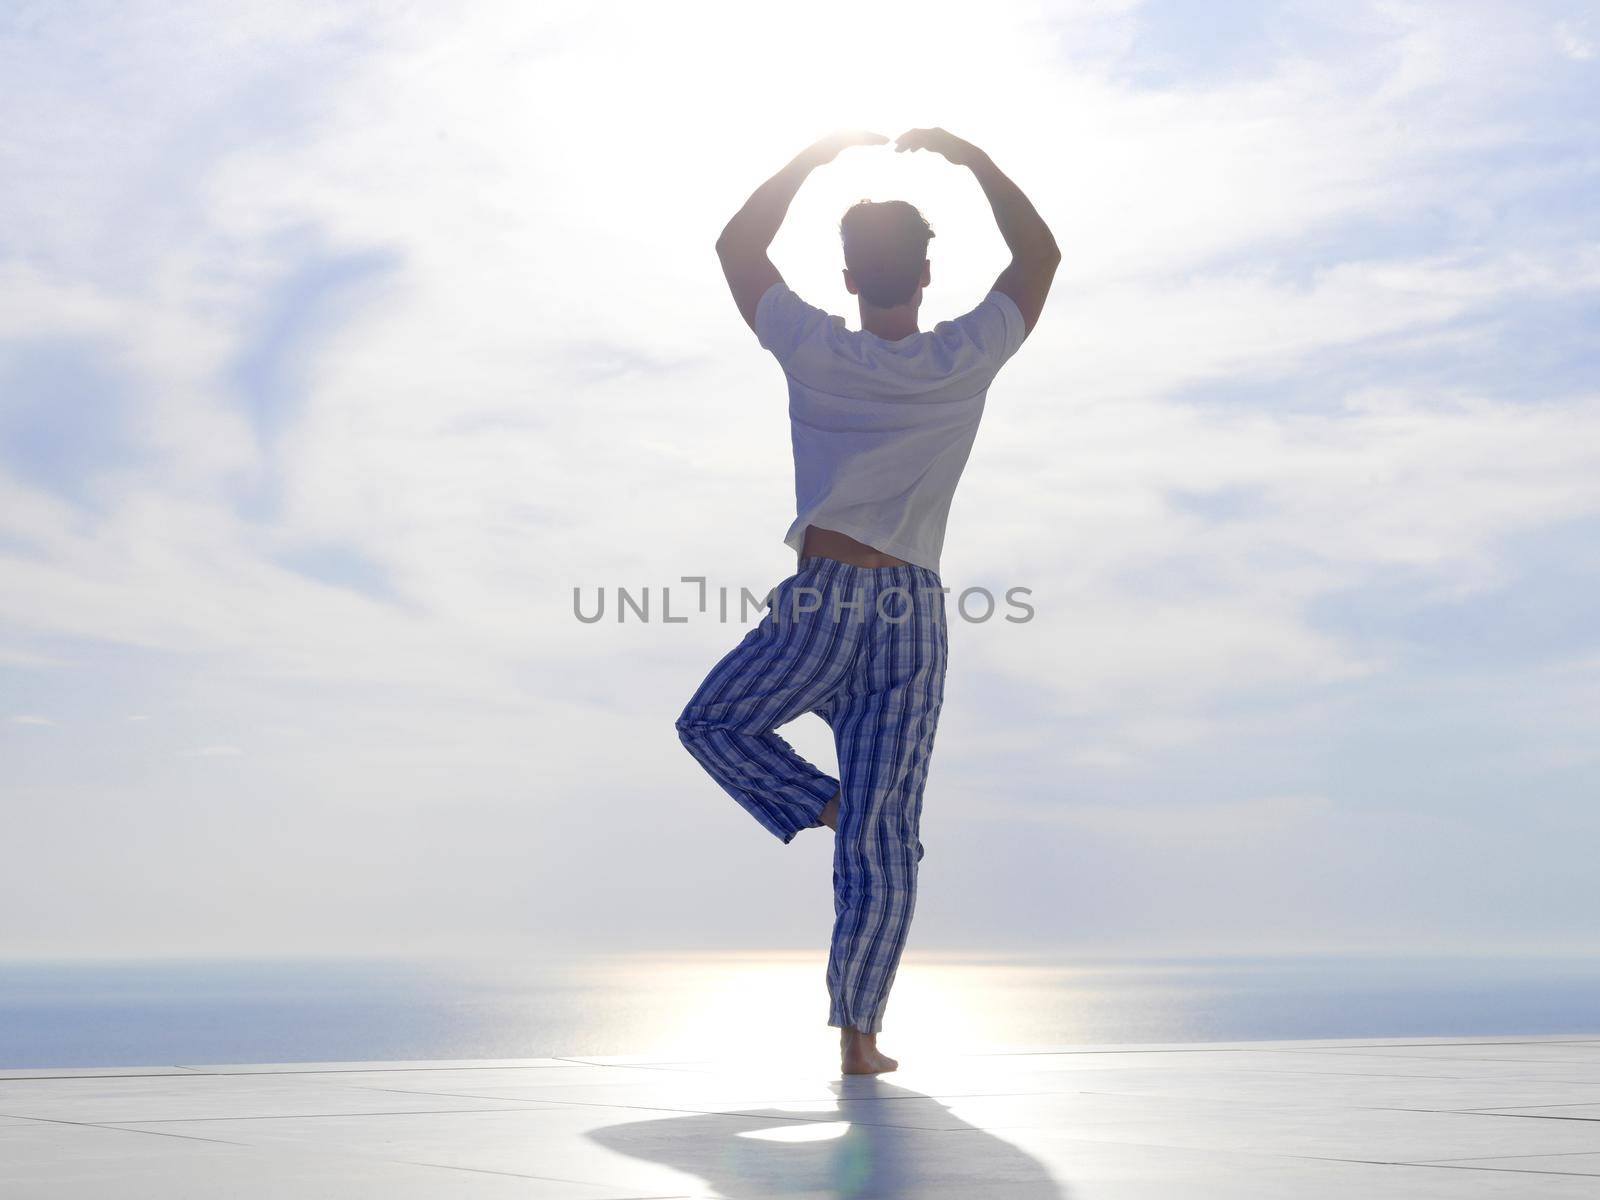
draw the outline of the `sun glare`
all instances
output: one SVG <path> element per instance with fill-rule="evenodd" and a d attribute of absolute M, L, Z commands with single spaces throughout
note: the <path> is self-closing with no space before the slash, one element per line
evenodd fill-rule
<path fill-rule="evenodd" d="M 808 7 L 804 21 L 770 8 L 731 6 L 701 10 L 692 38 L 685 38 L 681 14 L 669 7 L 642 5 L 571 59 L 541 63 L 521 103 L 538 108 L 582 96 L 583 118 L 543 132 L 543 154 L 558 153 L 584 170 L 571 181 L 587 199 L 572 219 L 607 230 L 607 238 L 640 238 L 640 253 L 657 260 L 674 249 L 656 244 L 660 229 L 715 231 L 761 181 L 814 139 L 838 128 L 868 128 L 891 139 L 913 126 L 943 125 L 977 142 L 1013 131 L 1017 114 L 1001 110 L 1011 54 L 955 55 L 938 11 L 920 10 L 912 21 L 899 9 L 826 2 Z M 926 294 L 926 320 L 951 316 L 979 300 L 1005 261 L 983 194 L 968 173 L 930 154 L 897 154 L 887 146 L 852 149 L 807 180 L 772 250 L 774 260 L 800 294 L 854 321 L 855 305 L 843 288 L 837 226 L 845 208 L 858 199 L 905 199 L 919 207 L 934 226 L 933 281 Z M 595 88 L 592 79 L 602 63 L 606 72 L 632 81 L 628 94 Z M 630 129 L 625 143 L 596 139 L 594 129 Z M 648 206 L 649 220 L 640 222 L 640 204 Z"/>
<path fill-rule="evenodd" d="M 652 997 L 647 1011 L 611 1013 L 593 1031 L 598 1042 L 610 1046 L 628 1046 L 633 1052 L 678 1058 L 738 1059 L 753 1054 L 769 1065 L 774 1061 L 813 1062 L 832 1054 L 839 1033 L 826 1025 L 825 952 L 617 955 L 612 964 L 619 989 Z M 1015 998 L 1044 1001 L 1055 1011 L 1065 1006 L 1069 1025 L 1074 1011 L 1085 1015 L 1095 1004 L 1081 982 L 1058 970 L 1022 965 L 1005 968 L 936 957 L 911 957 L 903 964 L 895 985 L 895 1004 L 885 1026 L 894 1052 L 924 1057 L 1015 1048 L 1028 1039 Z"/>

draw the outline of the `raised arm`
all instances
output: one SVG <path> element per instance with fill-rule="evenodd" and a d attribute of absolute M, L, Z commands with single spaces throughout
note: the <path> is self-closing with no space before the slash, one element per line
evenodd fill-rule
<path fill-rule="evenodd" d="M 896 152 L 926 149 L 939 153 L 952 163 L 970 168 L 990 203 L 1001 234 L 1011 252 L 1012 261 L 999 275 L 992 289 L 1006 294 L 1017 304 L 1029 333 L 1039 318 L 1061 256 L 1053 234 L 1023 192 L 979 148 L 938 127 L 909 130 L 896 139 Z"/>
<path fill-rule="evenodd" d="M 754 329 L 757 304 L 765 291 L 782 277 L 768 257 L 768 250 L 796 193 L 813 170 L 832 161 L 845 147 L 887 144 L 886 136 L 863 131 L 842 131 L 828 135 L 797 155 L 791 162 L 760 186 L 726 225 L 715 246 L 730 289 L 744 319 Z"/>

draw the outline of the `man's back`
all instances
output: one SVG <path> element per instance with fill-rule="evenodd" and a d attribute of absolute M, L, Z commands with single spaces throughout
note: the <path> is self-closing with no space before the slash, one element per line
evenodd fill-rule
<path fill-rule="evenodd" d="M 937 572 L 950 503 L 974 441 L 991 379 L 1020 345 L 1026 332 L 1021 314 L 1010 297 L 995 291 L 965 315 L 894 341 L 846 327 L 844 320 L 806 303 L 780 280 L 761 297 L 756 314 L 757 338 L 781 363 L 788 381 L 798 514 L 784 540 L 799 552 L 808 526 L 837 531 L 886 553 Z"/>

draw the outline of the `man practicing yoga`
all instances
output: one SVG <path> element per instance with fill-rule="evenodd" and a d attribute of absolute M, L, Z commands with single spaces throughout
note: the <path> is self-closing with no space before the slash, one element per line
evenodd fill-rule
<path fill-rule="evenodd" d="M 875 1044 L 915 907 L 922 795 L 942 699 L 947 653 L 944 592 L 938 572 L 947 513 L 981 418 L 989 383 L 1038 320 L 1061 256 L 1051 232 L 1022 192 L 976 147 L 938 128 L 908 130 L 895 141 L 896 151 L 930 150 L 972 171 L 987 197 L 1012 258 L 981 303 L 965 315 L 919 332 L 918 310 L 931 273 L 925 251 L 934 231 L 906 201 L 860 202 L 841 222 L 845 289 L 859 298 L 859 333 L 789 290 L 767 251 L 804 179 L 848 147 L 887 144 L 877 133 L 837 133 L 816 142 L 761 186 L 727 225 L 716 246 L 740 314 L 784 369 L 788 384 L 798 513 L 784 540 L 799 553 L 796 573 L 776 586 L 763 619 L 713 668 L 675 723 L 684 746 L 731 796 L 785 845 L 802 829 L 827 826 L 836 832 L 833 878 L 836 917 L 826 977 L 830 1025 L 840 1028 L 843 1073 L 874 1074 L 898 1067 Z M 834 731 L 839 764 L 837 781 L 798 755 L 774 730 L 806 713 L 817 713 Z"/>

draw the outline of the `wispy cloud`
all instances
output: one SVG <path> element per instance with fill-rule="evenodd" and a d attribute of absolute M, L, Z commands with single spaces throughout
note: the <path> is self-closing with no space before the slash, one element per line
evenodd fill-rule
<path fill-rule="evenodd" d="M 741 872 L 749 833 L 680 752 L 669 721 L 738 626 L 577 625 L 570 590 L 715 575 L 762 590 L 791 568 L 778 538 L 793 512 L 781 378 L 735 314 L 708 247 L 731 209 L 821 125 L 943 123 L 980 141 L 1034 196 L 1068 251 L 1046 318 L 997 384 L 949 528 L 946 583 L 1033 587 L 1034 622 L 958 627 L 927 819 L 996 797 L 980 843 L 930 848 L 952 866 L 1102 847 L 1108 882 L 1178 860 L 1178 841 L 1229 827 L 1272 842 L 1274 861 L 1230 860 L 1238 888 L 1351 885 L 1323 854 L 1366 855 L 1365 892 L 1427 925 L 1489 912 L 1509 937 L 1600 901 L 1578 848 L 1593 831 L 1595 660 L 1597 477 L 1594 23 L 1582 5 L 1123 4 L 929 7 L 911 29 L 891 11 L 827 5 L 800 27 L 743 10 L 694 26 L 660 5 L 508 6 L 461 19 L 368 6 L 96 11 L 56 7 L 8 27 L 0 231 L 0 663 L 9 704 L 93 732 L 93 752 L 14 730 L 0 747 L 23 814 L 18 843 L 48 848 L 0 877 L 0 904 L 67 879 L 128 889 L 164 854 L 221 863 L 236 831 L 253 849 L 214 878 L 252 934 L 286 944 L 372 942 L 410 913 L 419 939 L 601 937 L 649 925 L 595 897 L 683 887 L 685 909 L 653 912 L 664 938 L 715 896 L 682 859 L 706 852 Z M 863 154 L 809 183 L 773 253 L 800 292 L 841 312 L 836 215 L 861 194 L 910 194 L 939 229 L 926 317 L 948 317 L 982 296 L 1004 255 L 978 189 L 943 164 Z M 366 860 L 381 918 L 344 904 L 349 873 L 299 860 L 298 899 L 282 898 L 282 829 L 314 819 L 338 861 Z M 1246 936 L 1249 912 L 1127 901 L 1102 912 L 1109 933 L 1210 920 Z M 238 757 L 231 730 L 252 730 L 228 836 L 192 819 L 217 776 L 181 759 Z M 1519 897 L 1488 894 L 1483 857 L 1534 834 L 1545 834 L 1547 866 Z M 226 944 L 237 934 L 148 896 L 122 933 Z M 415 871 L 445 844 L 462 849 L 453 899 L 418 896 Z M 41 942 L 93 939 L 117 918 L 67 904 Z M 1420 899 L 1403 851 L 1448 857 L 1434 879 L 1459 905 Z M 570 848 L 626 826 L 638 837 L 598 867 Z M 137 809 L 147 834 L 66 836 Z M 770 936 L 754 912 L 730 916 L 730 940 Z M 826 762 L 828 732 L 803 721 L 789 732 Z M 817 85 L 822 60 L 860 85 L 837 95 Z M 1047 920 L 1052 906 L 1018 903 L 1011 926 Z M 1282 906 L 1320 930 L 1330 909 Z"/>

